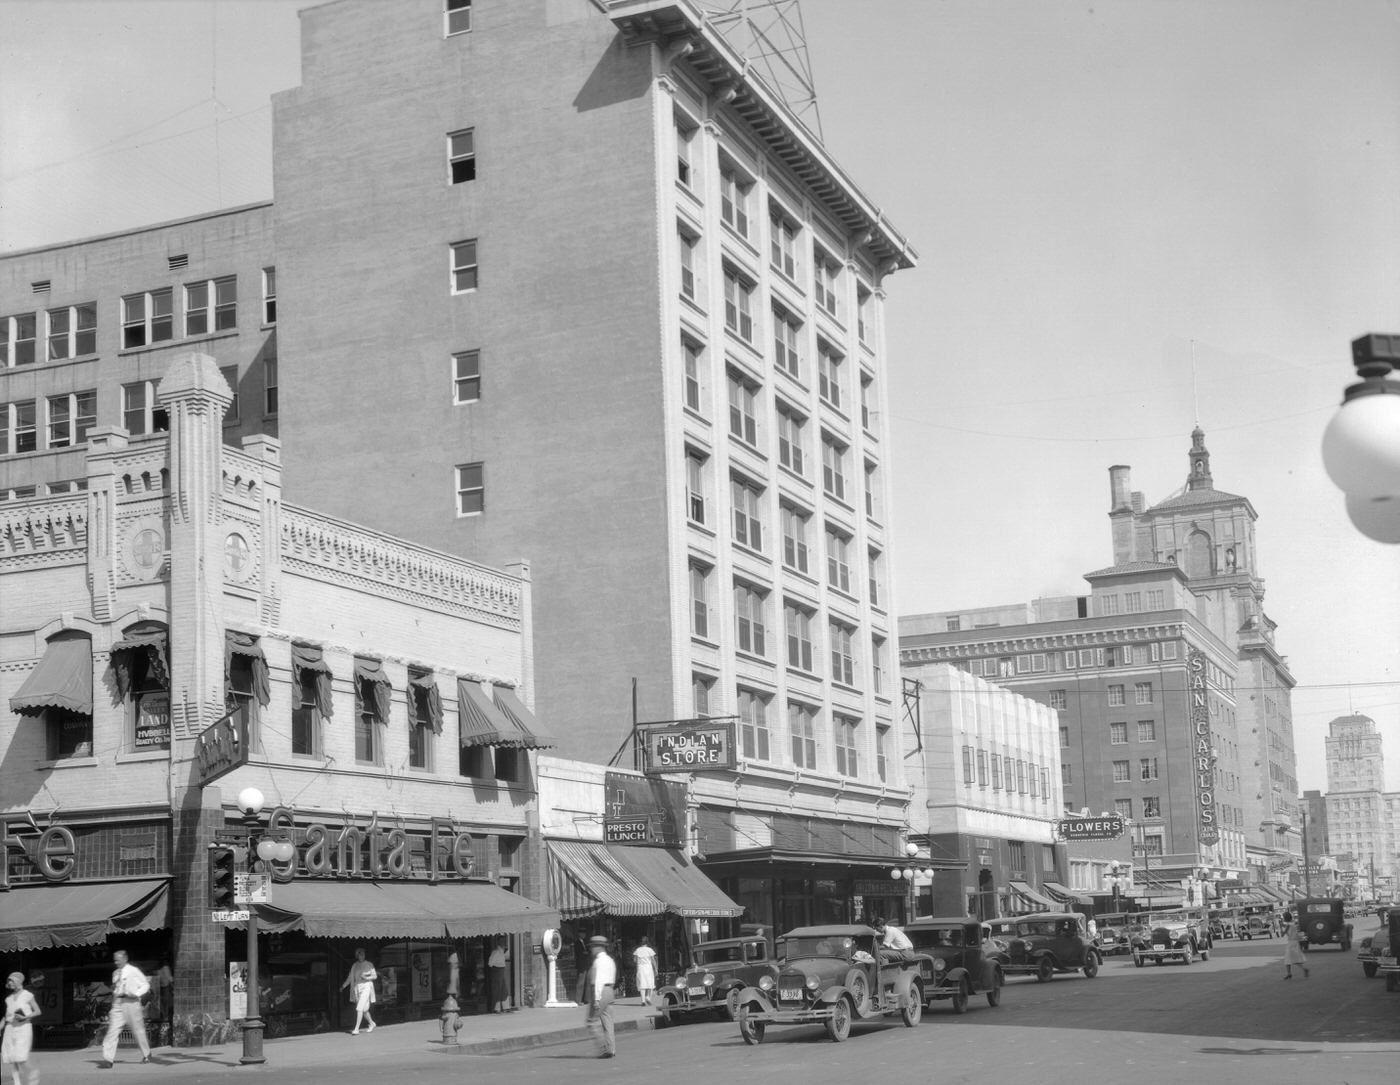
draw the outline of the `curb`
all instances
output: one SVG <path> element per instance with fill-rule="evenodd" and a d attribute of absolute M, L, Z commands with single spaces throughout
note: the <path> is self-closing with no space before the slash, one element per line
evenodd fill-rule
<path fill-rule="evenodd" d="M 454 1054 L 480 1056 L 501 1055 L 523 1050 L 585 1041 L 593 1038 L 593 1033 L 585 1024 L 571 1028 L 541 1033 L 534 1033 L 464 1044 L 452 1045 Z M 615 1033 L 650 1031 L 655 1029 L 655 1018 L 647 1017 L 616 1022 L 614 1027 Z"/>

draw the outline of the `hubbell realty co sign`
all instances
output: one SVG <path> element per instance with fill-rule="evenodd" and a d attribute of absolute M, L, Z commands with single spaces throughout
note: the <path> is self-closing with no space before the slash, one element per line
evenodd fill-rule
<path fill-rule="evenodd" d="M 1124 819 L 1116 814 L 1104 817 L 1072 817 L 1061 819 L 1058 823 L 1058 834 L 1065 840 L 1116 840 L 1123 834 L 1125 826 Z"/>
<path fill-rule="evenodd" d="M 1190 648 L 1187 657 L 1188 687 L 1197 801 L 1198 839 L 1203 845 L 1213 845 L 1219 841 L 1219 832 L 1215 816 L 1214 783 L 1214 760 L 1209 708 L 1206 660 L 1201 650 Z"/>

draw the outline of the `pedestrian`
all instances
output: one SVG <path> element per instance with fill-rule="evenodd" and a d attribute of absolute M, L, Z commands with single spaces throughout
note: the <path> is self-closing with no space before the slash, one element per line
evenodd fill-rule
<path fill-rule="evenodd" d="M 902 929 L 877 916 L 872 924 L 881 936 L 880 953 L 881 959 L 885 961 L 905 960 L 910 959 L 910 953 L 913 949 L 913 943 Z"/>
<path fill-rule="evenodd" d="M 150 983 L 140 969 L 130 964 L 127 951 L 118 950 L 113 953 L 114 972 L 112 980 L 112 999 L 107 1032 L 102 1045 L 103 1062 L 99 1065 L 103 1068 L 113 1068 L 120 1034 L 125 1026 L 136 1039 L 142 1055 L 141 1063 L 150 1063 L 151 1059 L 141 998 L 150 991 Z"/>
<path fill-rule="evenodd" d="M 368 1021 L 368 1027 L 366 1031 L 371 1032 L 377 1027 L 371 1015 L 370 1007 L 376 1000 L 374 982 L 377 978 L 377 973 L 373 965 L 366 960 L 366 950 L 358 946 L 355 950 L 355 959 L 352 963 L 346 978 L 341 985 L 341 989 L 349 988 L 349 996 L 356 1008 L 356 1018 L 354 1027 L 351 1031 L 352 1036 L 360 1034 L 362 1022 Z"/>
<path fill-rule="evenodd" d="M 28 1085 L 39 1085 L 40 1071 L 31 1061 L 33 1033 L 32 1020 L 41 1013 L 34 995 L 24 987 L 25 977 L 21 972 L 13 972 L 8 977 L 6 985 L 8 992 L 4 1007 L 4 1033 L 0 1043 L 0 1062 L 13 1067 L 12 1073 L 16 1085 Z"/>
<path fill-rule="evenodd" d="M 508 955 L 504 936 L 497 935 L 488 959 L 490 999 L 493 1013 L 501 1014 L 505 1012 L 505 1004 L 508 999 L 508 982 L 507 971 Z"/>
<path fill-rule="evenodd" d="M 1310 973 L 1306 963 L 1306 958 L 1300 940 L 1300 933 L 1290 912 L 1285 911 L 1282 917 L 1285 925 L 1283 935 L 1285 942 L 1283 961 L 1285 968 L 1285 979 L 1292 979 L 1292 967 L 1296 965 L 1302 968 L 1305 978 L 1309 977 Z"/>
<path fill-rule="evenodd" d="M 656 953 L 646 936 L 642 936 L 639 944 L 633 954 L 635 965 L 636 984 L 643 1004 L 651 1006 L 651 998 L 656 985 L 656 973 L 655 969 Z"/>
<path fill-rule="evenodd" d="M 612 1008 L 615 992 L 617 970 L 615 961 L 607 952 L 609 941 L 604 935 L 593 935 L 588 941 L 592 959 L 583 984 L 583 993 L 587 1000 L 588 1009 L 586 1023 L 599 1045 L 598 1058 L 614 1058 L 616 1053 L 615 1035 Z"/>

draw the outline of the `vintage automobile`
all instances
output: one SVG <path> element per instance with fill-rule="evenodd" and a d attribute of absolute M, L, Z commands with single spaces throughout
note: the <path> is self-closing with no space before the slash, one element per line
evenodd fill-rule
<path fill-rule="evenodd" d="M 1306 937 L 1305 950 L 1314 946 L 1337 943 L 1342 951 L 1351 950 L 1353 925 L 1344 918 L 1344 901 L 1337 898 L 1305 898 L 1295 903 L 1299 931 Z"/>
<path fill-rule="evenodd" d="M 1400 960 L 1397 960 L 1397 949 L 1400 949 L 1400 909 L 1392 908 L 1388 911 L 1387 924 L 1372 937 L 1371 943 L 1375 956 L 1375 970 L 1386 977 L 1386 991 L 1392 992 L 1400 988 Z M 1363 960 L 1363 971 L 1367 968 Z M 1367 971 L 1368 977 L 1374 973 Z"/>
<path fill-rule="evenodd" d="M 848 1039 L 853 1021 L 898 1015 L 907 1027 L 916 1027 L 922 1016 L 925 989 L 935 981 L 934 960 L 926 954 L 905 951 L 896 959 L 882 960 L 879 933 L 865 925 L 829 925 L 794 929 L 783 937 L 783 958 L 755 983 L 738 993 L 740 1034 L 748 1045 L 762 1042 L 768 1025 L 821 1023 L 835 1043 Z"/>
<path fill-rule="evenodd" d="M 1015 917 L 1009 930 L 1007 961 L 1001 966 L 1007 975 L 1035 975 L 1039 982 L 1047 982 L 1057 973 L 1081 971 L 1087 979 L 1097 975 L 1101 961 L 1101 954 L 1088 935 L 1084 916 L 1078 913 L 1044 912 Z"/>
<path fill-rule="evenodd" d="M 670 985 L 659 987 L 656 993 L 661 1023 L 672 1024 L 698 1014 L 717 1013 L 731 1021 L 737 1020 L 739 992 L 745 987 L 755 984 L 768 972 L 774 956 L 772 943 L 764 930 L 737 938 L 717 940 L 696 945 L 693 949 L 691 966 Z"/>
<path fill-rule="evenodd" d="M 904 929 L 917 951 L 933 958 L 934 979 L 923 987 L 924 1002 L 931 1008 L 934 1001 L 948 1000 L 954 1013 L 965 1013 L 972 994 L 985 994 L 989 1006 L 999 1006 L 1004 981 L 1003 962 L 1007 956 L 1000 942 L 993 938 L 990 925 L 968 916 L 946 918 L 924 917 L 910 921 Z"/>
<path fill-rule="evenodd" d="M 1393 956 L 1389 951 L 1390 940 L 1388 927 L 1383 927 L 1374 934 L 1363 938 L 1358 944 L 1357 958 L 1361 963 L 1364 975 L 1368 978 L 1372 978 L 1377 974 L 1380 961 L 1384 958 Z"/>
<path fill-rule="evenodd" d="M 1143 968 L 1149 959 L 1161 964 L 1169 960 L 1178 960 L 1188 966 L 1199 956 L 1202 961 L 1209 960 L 1210 946 L 1208 939 L 1201 935 L 1200 920 L 1179 913 L 1154 916 L 1146 923 L 1146 929 L 1135 936 L 1131 950 L 1135 966 Z"/>
<path fill-rule="evenodd" d="M 1275 938 L 1278 927 L 1278 918 L 1271 913 L 1254 913 L 1247 916 L 1243 924 L 1238 931 L 1238 935 L 1241 939 L 1250 940 L 1257 938 Z"/>
<path fill-rule="evenodd" d="M 1106 913 L 1095 916 L 1098 930 L 1097 943 L 1101 955 L 1106 956 L 1128 952 L 1129 946 L 1128 926 L 1129 928 L 1129 916 L 1125 913 Z"/>

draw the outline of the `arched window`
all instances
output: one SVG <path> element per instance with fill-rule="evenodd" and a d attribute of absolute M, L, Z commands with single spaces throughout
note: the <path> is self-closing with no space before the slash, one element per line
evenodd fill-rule
<path fill-rule="evenodd" d="M 1214 553 L 1210 537 L 1204 531 L 1196 530 L 1186 539 L 1186 555 L 1185 568 L 1188 576 L 1192 578 L 1213 576 L 1215 572 Z"/>

